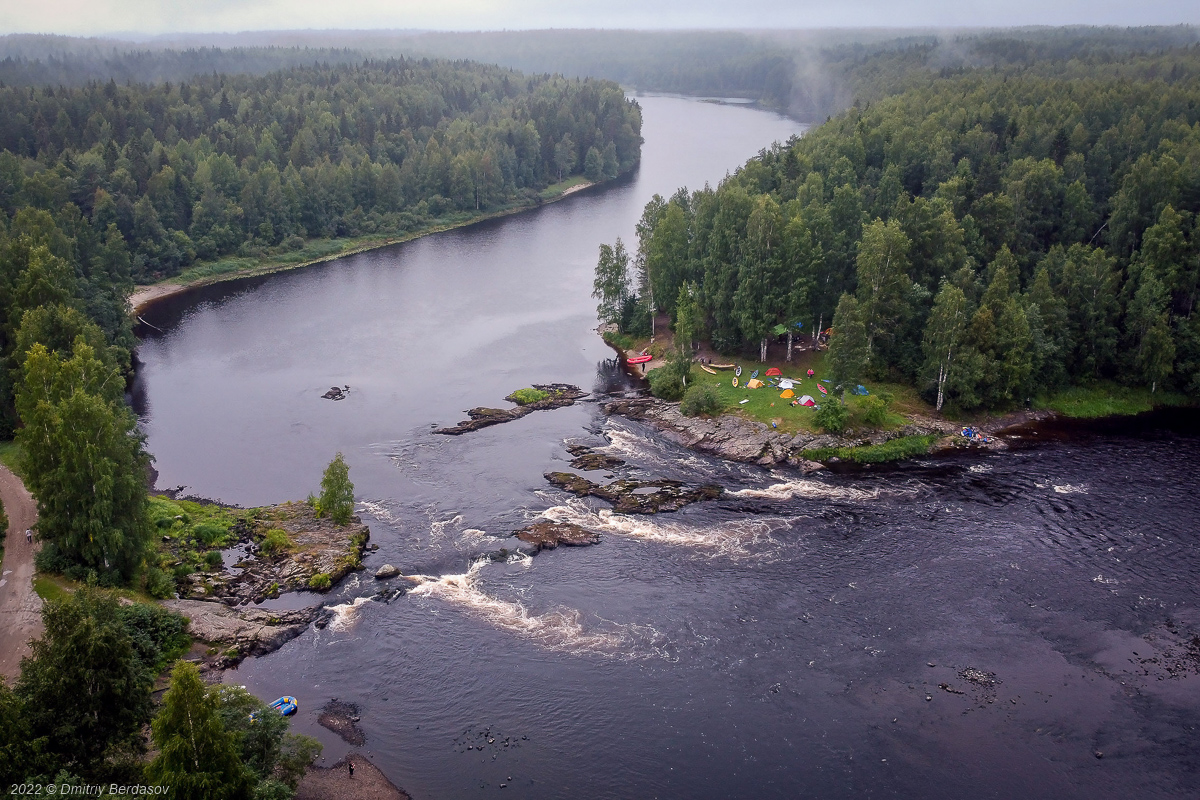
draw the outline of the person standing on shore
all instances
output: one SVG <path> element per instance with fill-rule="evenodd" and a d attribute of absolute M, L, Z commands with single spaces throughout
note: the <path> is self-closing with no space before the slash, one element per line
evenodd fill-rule
<path fill-rule="evenodd" d="M 31 529 L 27 529 L 26 534 L 27 543 L 32 545 L 32 533 Z"/>
<path fill-rule="evenodd" d="M 348 759 L 347 762 L 349 778 L 352 779 L 354 775 L 354 766 L 353 761 Z"/>

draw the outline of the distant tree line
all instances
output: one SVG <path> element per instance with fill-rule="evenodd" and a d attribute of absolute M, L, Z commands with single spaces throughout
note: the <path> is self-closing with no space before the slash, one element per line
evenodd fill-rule
<path fill-rule="evenodd" d="M 879 102 L 850 110 L 800 138 L 765 150 L 716 187 L 651 200 L 638 227 L 638 247 L 625 276 L 596 283 L 624 286 L 624 316 L 602 303 L 602 315 L 625 326 L 643 324 L 652 306 L 677 317 L 681 298 L 696 298 L 703 330 L 721 352 L 762 354 L 780 329 L 833 327 L 831 357 L 841 380 L 849 385 L 870 376 L 914 383 L 934 402 L 966 409 L 1003 407 L 1056 388 L 1110 378 L 1152 389 L 1200 390 L 1200 232 L 1200 49 L 1193 47 L 1130 59 L 1134 63 L 1104 65 L 1090 79 L 1078 65 L 1069 78 L 978 69 L 942 76 Z M 600 272 L 612 269 L 612 250 L 601 258 Z"/>
<path fill-rule="evenodd" d="M 482 211 L 532 199 L 549 184 L 578 173 L 596 181 L 629 170 L 640 158 L 640 110 L 614 83 L 547 76 L 525 77 L 510 70 L 467 63 L 396 59 L 356 65 L 297 67 L 264 75 L 206 75 L 180 83 L 118 85 L 115 81 L 89 83 L 81 87 L 0 88 L 0 205 L 10 216 L 21 208 L 44 208 L 70 229 L 85 260 L 103 243 L 112 224 L 128 247 L 132 278 L 142 281 L 173 274 L 192 262 L 233 254 L 251 255 L 298 247 L 304 238 L 412 230 L 450 211 Z"/>

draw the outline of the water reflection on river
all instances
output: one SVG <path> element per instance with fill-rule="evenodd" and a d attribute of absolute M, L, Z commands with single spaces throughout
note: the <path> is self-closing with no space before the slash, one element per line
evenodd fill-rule
<path fill-rule="evenodd" d="M 635 423 L 604 419 L 587 403 L 451 439 L 428 432 L 531 382 L 566 381 L 592 387 L 609 352 L 595 335 L 591 272 L 599 242 L 627 238 L 649 195 L 718 179 L 764 145 L 799 130 L 795 123 L 758 111 L 670 98 L 647 97 L 644 164 L 627 182 L 527 214 L 160 306 L 150 320 L 168 332 L 145 340 L 136 394 L 163 484 L 246 505 L 305 496 L 335 450 L 345 452 L 379 553 L 367 560 L 371 570 L 387 561 L 420 578 L 390 604 L 362 600 L 376 589 L 367 572 L 334 593 L 338 618 L 229 676 L 267 698 L 289 693 L 302 699 L 295 727 L 323 739 L 329 763 L 347 747 L 315 724 L 316 711 L 330 696 L 361 705 L 371 758 L 417 798 L 481 797 L 501 790 L 522 797 L 1194 797 L 1200 740 L 1200 661 L 1195 504 L 1200 439 L 1178 419 L 1132 431 L 1101 430 L 999 456 L 930 461 L 895 470 L 813 478 L 718 462 L 679 449 Z M 722 483 L 726 499 L 655 517 L 626 517 L 550 490 L 541 473 L 567 466 L 566 441 L 590 442 L 630 461 L 620 474 Z M 602 532 L 602 544 L 500 563 L 473 563 L 472 556 L 501 548 L 509 532 L 537 517 L 575 521 Z M 347 401 L 319 399 L 334 384 L 351 386 Z"/>

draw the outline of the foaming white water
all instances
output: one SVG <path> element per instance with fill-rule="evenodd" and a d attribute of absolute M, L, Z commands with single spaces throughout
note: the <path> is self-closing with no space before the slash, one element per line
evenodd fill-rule
<path fill-rule="evenodd" d="M 594 510 L 579 500 L 570 500 L 566 504 L 553 506 L 540 513 L 540 517 L 551 521 L 572 523 L 588 529 L 620 536 L 674 546 L 690 547 L 707 553 L 711 556 L 721 556 L 733 559 L 764 558 L 771 554 L 778 543 L 771 536 L 772 532 L 787 525 L 786 520 L 775 518 L 736 519 L 701 527 L 691 526 L 647 516 L 617 514 L 608 509 Z"/>
<path fill-rule="evenodd" d="M 976 464 L 968 467 L 969 471 L 973 473 L 987 473 L 991 472 L 993 468 L 988 465 Z"/>
<path fill-rule="evenodd" d="M 360 500 L 357 503 L 357 510 L 364 512 L 381 521 L 391 524 L 399 524 L 399 519 L 382 501 Z"/>
<path fill-rule="evenodd" d="M 807 499 L 834 500 L 864 500 L 875 499 L 884 495 L 907 494 L 916 492 L 911 488 L 890 488 L 886 490 L 878 488 L 867 489 L 830 485 L 823 482 L 805 479 L 797 479 L 774 484 L 764 488 L 751 488 L 728 492 L 730 496 L 774 500 Z"/>
<path fill-rule="evenodd" d="M 484 593 L 476 584 L 476 575 L 489 563 L 486 558 L 472 563 L 466 573 L 437 576 L 406 576 L 417 584 L 408 595 L 434 599 L 462 608 L 468 613 L 486 620 L 497 628 L 531 640 L 549 649 L 571 652 L 594 652 L 616 657 L 635 658 L 653 656 L 656 643 L 661 637 L 653 629 L 645 626 L 608 624 L 606 630 L 585 630 L 580 612 L 572 609 L 562 609 L 534 615 L 521 603 L 497 598 Z"/>
<path fill-rule="evenodd" d="M 359 597 L 349 602 L 331 606 L 330 610 L 335 614 L 328 627 L 330 630 L 339 632 L 352 629 L 358 618 L 361 607 L 372 600 L 368 597 Z"/>
<path fill-rule="evenodd" d="M 463 523 L 463 518 L 460 513 L 451 518 L 444 520 L 431 522 L 430 527 L 430 541 L 437 541 L 445 536 L 448 528 L 455 528 Z"/>
<path fill-rule="evenodd" d="M 1055 485 L 1053 488 L 1056 493 L 1063 494 L 1071 494 L 1080 493 L 1084 494 L 1088 493 L 1088 488 L 1084 485 L 1077 485 L 1068 484 L 1064 485 Z"/>
<path fill-rule="evenodd" d="M 603 431 L 610 444 L 595 449 L 613 456 L 620 456 L 642 465 L 653 464 L 665 464 L 674 469 L 685 467 L 707 474 L 713 474 L 712 464 L 693 452 L 671 448 L 660 440 L 647 438 L 625 428 L 615 425 L 611 425 Z"/>

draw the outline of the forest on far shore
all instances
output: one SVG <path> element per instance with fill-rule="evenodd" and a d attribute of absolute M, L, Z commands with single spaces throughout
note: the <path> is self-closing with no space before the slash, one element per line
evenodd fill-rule
<path fill-rule="evenodd" d="M 684 319 L 688 337 L 707 338 L 720 353 L 765 355 L 768 341 L 832 325 L 829 360 L 838 383 L 851 388 L 870 377 L 915 385 L 932 404 L 965 410 L 1009 408 L 1061 388 L 1111 380 L 1156 391 L 1200 392 L 1200 230 L 1200 45 L 1147 52 L 1131 48 L 1119 59 L 1106 47 L 1102 57 L 911 75 L 912 87 L 874 102 L 864 101 L 798 139 L 766 148 L 719 185 L 654 198 L 644 211 L 632 260 L 602 256 L 596 283 L 603 317 L 633 331 L 646 328 L 653 308 Z"/>

